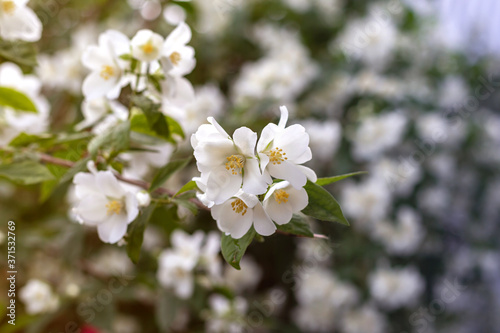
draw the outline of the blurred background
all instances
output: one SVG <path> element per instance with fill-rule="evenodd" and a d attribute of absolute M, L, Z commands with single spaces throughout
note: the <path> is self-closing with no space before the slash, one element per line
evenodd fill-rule
<path fill-rule="evenodd" d="M 347 333 L 500 332 L 500 39 L 500 2 L 492 0 L 406 0 L 370 1 L 325 0 L 103 1 L 31 0 L 30 5 L 45 24 L 37 65 L 25 64 L 24 71 L 32 71 L 43 84 L 42 92 L 50 107 L 50 132 L 70 131 L 82 118 L 81 82 L 87 73 L 79 60 L 86 46 L 96 43 L 98 34 L 112 27 L 132 37 L 138 29 L 148 28 L 165 36 L 184 20 L 194 29 L 191 44 L 196 52 L 197 68 L 187 77 L 196 88 L 196 99 L 175 117 L 183 126 L 188 136 L 209 116 L 215 116 L 229 132 L 243 125 L 259 132 L 268 122 L 277 120 L 279 105 L 286 105 L 291 113 L 290 122 L 304 125 L 309 133 L 313 158 L 309 165 L 322 177 L 363 170 L 369 173 L 329 185 L 351 223 L 351 227 L 310 220 L 315 232 L 329 236 L 329 241 L 274 235 L 251 245 L 243 260 L 241 272 L 217 261 L 220 271 L 215 276 L 197 273 L 194 295 L 186 300 L 179 299 L 157 281 L 158 255 L 171 245 L 172 230 L 218 230 L 210 215 L 202 211 L 196 216 L 183 207 L 168 206 L 156 212 L 146 233 L 141 260 L 136 267 L 128 258 L 124 248 L 100 243 L 94 230 L 74 222 L 71 215 L 71 189 L 62 188 L 49 195 L 50 184 L 20 188 L 0 179 L 0 244 L 7 246 L 5 221 L 16 221 L 18 290 L 26 289 L 19 298 L 17 326 L 6 325 L 6 293 L 0 294 L 2 321 L 0 332 L 122 332 L 342 332 Z M 167 185 L 176 190 L 197 173 L 193 164 Z M 186 142 L 168 156 L 190 156 L 191 148 Z M 0 285 L 7 291 L 7 279 L 1 278 Z M 152 171 L 140 171 L 146 180 Z"/>

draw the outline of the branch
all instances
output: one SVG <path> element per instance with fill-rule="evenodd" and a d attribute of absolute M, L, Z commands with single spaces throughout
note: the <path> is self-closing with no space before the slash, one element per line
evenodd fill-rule
<path fill-rule="evenodd" d="M 41 153 L 38 154 L 39 160 L 43 163 L 58 165 L 64 167 L 70 168 L 74 167 L 76 163 L 66 160 L 54 157 L 46 154 Z M 127 178 L 116 172 L 113 172 L 115 177 L 122 182 L 130 184 L 141 188 L 147 190 L 150 188 L 150 183 L 140 180 L 131 179 Z M 165 188 L 160 187 L 154 191 L 156 194 L 173 196 L 176 193 Z M 204 205 L 198 200 L 194 198 L 190 199 L 191 203 L 192 202 L 200 209 L 209 211 L 210 209 Z"/>

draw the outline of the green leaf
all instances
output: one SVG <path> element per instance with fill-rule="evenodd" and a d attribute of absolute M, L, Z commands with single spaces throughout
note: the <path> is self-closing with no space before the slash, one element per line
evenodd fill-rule
<path fill-rule="evenodd" d="M 328 191 L 316 184 L 308 181 L 304 188 L 305 188 L 309 198 L 309 204 L 302 212 L 302 213 L 320 220 L 340 223 L 349 226 L 347 219 L 343 215 L 340 205 Z"/>
<path fill-rule="evenodd" d="M 183 193 L 193 190 L 197 190 L 198 188 L 196 182 L 193 180 L 191 180 L 182 187 L 174 196 L 175 197 L 176 197 Z"/>
<path fill-rule="evenodd" d="M 149 221 L 156 206 L 155 204 L 151 204 L 151 205 L 144 209 L 140 214 L 130 225 L 128 230 L 127 245 L 127 253 L 130 259 L 136 264 L 139 260 L 143 241 L 144 236 L 144 232 Z"/>
<path fill-rule="evenodd" d="M 291 234 L 308 237 L 313 238 L 314 236 L 313 232 L 311 231 L 310 226 L 306 219 L 302 216 L 294 214 L 290 222 L 286 224 L 277 226 L 278 230 Z"/>
<path fill-rule="evenodd" d="M 14 89 L 6 87 L 0 87 L 0 106 L 9 107 L 16 111 L 20 111 L 36 113 L 38 112 L 34 104 L 29 97 L 22 93 Z"/>
<path fill-rule="evenodd" d="M 132 101 L 135 105 L 141 109 L 145 116 L 150 129 L 159 136 L 167 140 L 171 139 L 170 133 L 170 129 L 166 118 L 161 111 L 161 105 L 154 102 L 148 98 L 144 96 L 133 96 Z"/>
<path fill-rule="evenodd" d="M 0 165 L 0 175 L 18 184 L 25 185 L 29 185 L 43 182 L 45 181 L 54 179 L 54 177 L 50 171 L 43 165 L 37 162 L 30 160 L 26 160 L 21 162 L 15 162 L 11 164 L 5 165 Z"/>
<path fill-rule="evenodd" d="M 9 146 L 18 148 L 22 147 L 26 147 L 32 144 L 37 143 L 37 144 L 44 143 L 50 141 L 54 139 L 54 136 L 50 134 L 41 134 L 37 135 L 29 134 L 22 132 L 16 137 L 10 141 Z"/>
<path fill-rule="evenodd" d="M 114 153 L 118 153 L 122 151 L 127 150 L 129 146 L 130 136 L 130 123 L 127 121 L 118 124 L 114 126 L 107 131 L 102 133 L 94 138 L 89 142 L 88 149 L 91 155 L 95 156 L 100 149 L 106 149 Z"/>
<path fill-rule="evenodd" d="M 362 172 L 357 172 L 341 175 L 330 177 L 323 178 L 319 178 L 316 182 L 317 185 L 324 186 L 350 177 L 368 173 L 365 171 L 360 171 Z"/>
<path fill-rule="evenodd" d="M 158 171 L 151 183 L 149 190 L 152 191 L 156 190 L 158 188 L 166 181 L 177 171 L 183 168 L 190 162 L 191 158 L 187 158 L 187 159 L 172 161 Z"/>
<path fill-rule="evenodd" d="M 255 237 L 256 233 L 253 227 L 240 239 L 234 239 L 230 236 L 223 234 L 221 240 L 221 251 L 224 258 L 229 264 L 238 270 L 240 270 L 240 262 L 247 248 Z"/>
<path fill-rule="evenodd" d="M 179 135 L 182 139 L 185 139 L 185 134 L 181 126 L 177 121 L 172 118 L 168 116 L 164 116 L 166 117 L 171 134 L 175 134 Z"/>
<path fill-rule="evenodd" d="M 198 213 L 198 206 L 194 203 L 187 199 L 174 199 L 173 202 L 183 207 L 188 209 L 193 215 L 197 215 Z"/>

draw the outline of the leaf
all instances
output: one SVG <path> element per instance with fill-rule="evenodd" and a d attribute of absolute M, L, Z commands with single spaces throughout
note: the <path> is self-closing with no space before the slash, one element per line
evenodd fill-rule
<path fill-rule="evenodd" d="M 193 215 L 197 215 L 198 213 L 198 206 L 194 203 L 189 200 L 183 199 L 174 199 L 173 202 L 183 207 L 188 209 Z"/>
<path fill-rule="evenodd" d="M 144 96 L 133 96 L 132 101 L 135 105 L 141 109 L 145 116 L 150 129 L 159 136 L 167 140 L 171 139 L 170 133 L 170 129 L 166 117 L 162 114 L 160 109 L 161 105 L 154 102 L 148 98 Z"/>
<path fill-rule="evenodd" d="M 191 158 L 187 158 L 187 159 L 172 161 L 158 171 L 150 185 L 149 191 L 153 191 L 160 187 L 161 185 L 171 177 L 173 173 L 183 168 L 190 162 Z"/>
<path fill-rule="evenodd" d="M 319 178 L 316 182 L 317 185 L 324 186 L 350 177 L 368 173 L 365 171 L 359 171 L 361 172 L 356 172 L 347 174 L 330 177 L 323 178 Z"/>
<path fill-rule="evenodd" d="M 175 120 L 172 118 L 168 116 L 165 116 L 168 123 L 169 129 L 172 134 L 176 134 L 178 135 L 183 139 L 185 139 L 185 134 L 183 130 L 181 125 Z"/>
<path fill-rule="evenodd" d="M 128 232 L 127 243 L 127 253 L 130 259 L 136 264 L 139 260 L 145 231 L 147 224 L 151 218 L 152 214 L 156 207 L 155 203 L 151 205 L 144 209 L 136 219 L 130 224 Z"/>
<path fill-rule="evenodd" d="M 17 111 L 36 113 L 38 112 L 35 105 L 28 96 L 23 93 L 11 88 L 5 87 L 0 87 L 0 105 L 5 107 L 9 107 Z"/>
<path fill-rule="evenodd" d="M 23 185 L 29 185 L 43 182 L 45 181 L 54 179 L 54 177 L 50 171 L 43 165 L 37 162 L 30 160 L 26 160 L 21 162 L 15 162 L 11 164 L 4 165 L 0 165 L 0 175 L 18 184 Z"/>
<path fill-rule="evenodd" d="M 130 123 L 127 121 L 118 124 L 107 131 L 95 137 L 89 142 L 88 149 L 91 155 L 95 156 L 100 149 L 106 148 L 112 152 L 117 153 L 128 149 L 129 145 L 130 137 Z"/>
<path fill-rule="evenodd" d="M 38 144 L 53 140 L 54 136 L 50 134 L 41 134 L 37 135 L 29 134 L 22 132 L 16 137 L 10 141 L 9 146 L 18 148 L 19 147 L 26 147 L 32 144 L 36 143 Z"/>
<path fill-rule="evenodd" d="M 256 233 L 253 227 L 240 239 L 234 239 L 230 236 L 223 234 L 221 240 L 221 251 L 224 258 L 229 264 L 238 270 L 241 269 L 239 264 L 247 248 L 255 237 Z"/>
<path fill-rule="evenodd" d="M 311 231 L 310 226 L 306 219 L 302 216 L 294 214 L 290 222 L 286 224 L 277 226 L 278 230 L 291 234 L 308 237 L 313 238 L 314 236 L 313 232 Z"/>
<path fill-rule="evenodd" d="M 308 181 L 304 188 L 305 188 L 309 198 L 309 204 L 302 212 L 302 213 L 320 220 L 340 223 L 349 226 L 349 224 L 342 212 L 340 205 L 328 191 L 316 184 Z"/>
<path fill-rule="evenodd" d="M 183 193 L 193 190 L 197 190 L 198 188 L 196 182 L 193 180 L 191 180 L 182 187 L 174 196 L 175 197 L 176 197 Z"/>

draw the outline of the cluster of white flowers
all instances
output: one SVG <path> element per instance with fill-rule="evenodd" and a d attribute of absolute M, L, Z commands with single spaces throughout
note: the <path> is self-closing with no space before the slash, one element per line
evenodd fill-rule
<path fill-rule="evenodd" d="M 244 316 L 248 309 L 248 303 L 244 298 L 238 297 L 231 301 L 223 296 L 215 294 L 215 295 L 210 296 L 209 301 L 210 310 L 207 315 L 206 332 L 211 333 L 228 332 L 235 333 L 246 332 L 246 322 Z"/>
<path fill-rule="evenodd" d="M 288 223 L 294 214 L 304 209 L 308 203 L 308 197 L 304 187 L 308 178 L 314 182 L 316 178 L 314 171 L 301 165 L 312 158 L 309 146 L 309 137 L 303 126 L 297 124 L 287 127 L 288 111 L 285 107 L 281 107 L 281 118 L 278 125 L 271 123 L 264 128 L 257 143 L 257 134 L 246 127 L 237 128 L 232 137 L 212 118 L 208 118 L 210 123 L 201 126 L 191 139 L 194 153 L 201 176 L 193 178 L 202 192 L 197 197 L 210 208 L 220 230 L 237 239 L 245 235 L 253 225 L 258 234 L 267 236 L 275 232 L 276 228 L 273 221 L 280 225 Z M 280 181 L 273 183 L 273 177 Z"/>
<path fill-rule="evenodd" d="M 34 42 L 40 39 L 42 32 L 42 24 L 40 20 L 36 15 L 33 10 L 26 6 L 29 0 L 0 0 L 0 38 L 7 40 L 22 40 L 30 42 Z"/>
<path fill-rule="evenodd" d="M 28 281 L 26 285 L 20 289 L 19 294 L 21 301 L 25 304 L 27 313 L 32 315 L 56 311 L 59 306 L 59 299 L 57 295 L 53 293 L 51 286 L 44 282 L 36 279 L 33 279 Z"/>
<path fill-rule="evenodd" d="M 266 52 L 266 56 L 253 63 L 248 63 L 244 65 L 238 78 L 235 83 L 232 91 L 233 99 L 237 105 L 246 105 L 249 101 L 268 99 L 280 101 L 285 103 L 292 102 L 304 91 L 319 72 L 317 64 L 310 58 L 309 53 L 300 40 L 298 35 L 293 31 L 268 25 L 257 26 L 254 32 L 254 39 Z"/>
<path fill-rule="evenodd" d="M 0 146 L 6 145 L 19 134 L 22 132 L 30 134 L 38 134 L 46 131 L 49 121 L 49 113 L 50 109 L 47 100 L 41 94 L 41 82 L 35 75 L 24 75 L 21 69 L 15 64 L 7 62 L 0 65 L 0 86 L 14 89 L 24 94 L 31 99 L 37 109 L 37 113 L 27 112 L 22 112 L 23 110 L 15 110 L 9 107 L 0 106 Z"/>
<path fill-rule="evenodd" d="M 220 279 L 221 271 L 221 261 L 218 255 L 220 250 L 220 237 L 216 232 L 212 232 L 205 236 L 202 231 L 198 231 L 190 235 L 181 230 L 177 229 L 172 233 L 171 238 L 172 248 L 164 250 L 160 255 L 159 260 L 159 268 L 157 273 L 157 277 L 161 285 L 166 288 L 172 288 L 175 294 L 182 299 L 187 299 L 191 297 L 194 290 L 195 280 L 195 273 L 199 273 L 200 270 L 206 272 L 208 277 L 214 282 Z"/>

